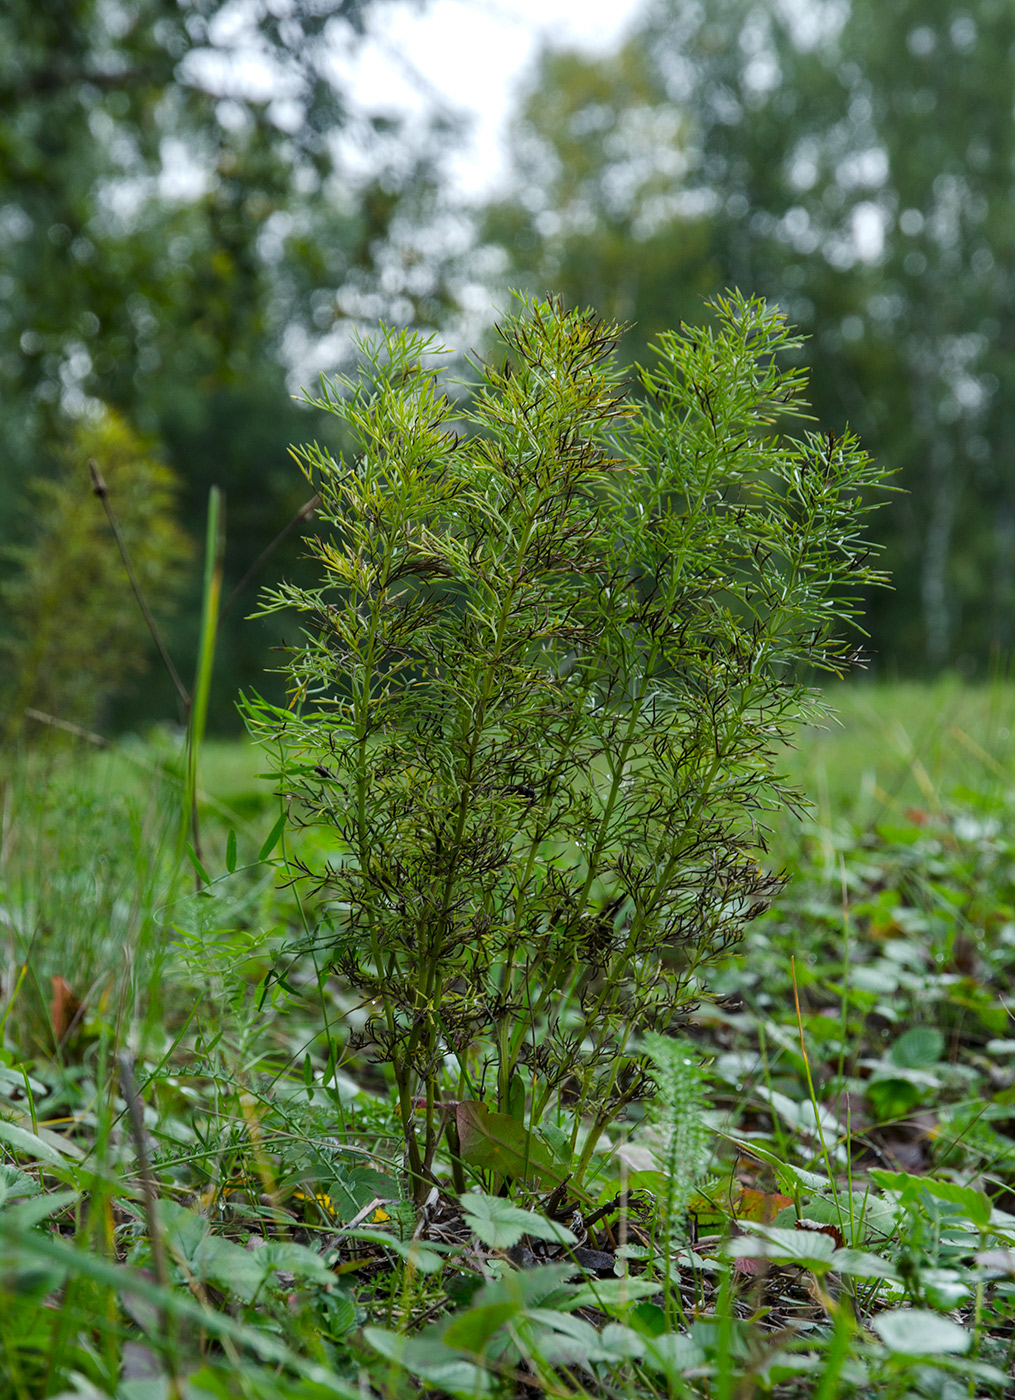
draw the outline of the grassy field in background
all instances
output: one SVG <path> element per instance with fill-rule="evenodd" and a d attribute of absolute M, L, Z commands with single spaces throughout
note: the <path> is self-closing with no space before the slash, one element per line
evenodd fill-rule
<path fill-rule="evenodd" d="M 833 717 L 821 727 L 802 732 L 798 746 L 787 754 L 787 770 L 816 805 L 818 818 L 827 822 L 845 817 L 862 824 L 877 820 L 886 810 L 934 805 L 966 786 L 981 791 L 995 781 L 1003 789 L 1015 776 L 1015 685 L 1005 682 L 972 686 L 947 678 L 933 684 L 850 682 L 827 687 L 823 692 Z"/>
<path fill-rule="evenodd" d="M 831 713 L 824 722 L 800 730 L 797 743 L 784 751 L 781 767 L 806 796 L 815 820 L 828 827 L 845 820 L 862 827 L 914 807 L 935 810 L 965 787 L 984 794 L 995 785 L 1001 792 L 1015 780 L 1015 683 L 1004 681 L 972 685 L 947 677 L 934 683 L 853 681 L 826 686 L 821 692 Z M 210 739 L 203 747 L 199 786 L 214 811 L 255 827 L 273 821 L 278 808 L 270 778 L 258 777 L 267 767 L 266 755 L 247 740 Z M 95 755 L 85 767 L 94 785 L 139 792 L 149 780 L 154 760 L 164 761 L 170 771 L 181 772 L 182 762 L 168 740 Z"/>

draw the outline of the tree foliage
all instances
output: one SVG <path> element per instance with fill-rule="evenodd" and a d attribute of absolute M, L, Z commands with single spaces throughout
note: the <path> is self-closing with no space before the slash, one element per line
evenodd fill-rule
<path fill-rule="evenodd" d="M 293 358 L 330 335 L 335 356 L 384 264 L 384 306 L 397 318 L 435 320 L 443 291 L 411 248 L 414 220 L 428 218 L 433 147 L 401 140 L 397 124 L 349 106 L 333 58 L 355 45 L 376 0 L 295 0 L 284 5 L 233 5 L 224 0 L 61 0 L 43 5 L 14 0 L 0 12 L 0 292 L 0 456 L 0 542 L 10 541 L 25 480 L 54 469 L 75 417 L 104 404 L 143 436 L 159 439 L 182 483 L 182 522 L 198 536 L 211 483 L 224 488 L 230 520 L 227 590 L 302 504 L 286 468 L 288 444 L 302 432 L 286 381 Z M 223 636 L 227 706 L 237 681 L 261 672 L 269 635 L 238 639 L 239 608 Z M 185 624 L 175 640 L 181 655 L 193 643 Z"/>

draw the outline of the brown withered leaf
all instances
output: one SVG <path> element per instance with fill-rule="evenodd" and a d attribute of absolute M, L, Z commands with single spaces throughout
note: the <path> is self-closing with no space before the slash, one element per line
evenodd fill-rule
<path fill-rule="evenodd" d="M 798 1218 L 795 1223 L 795 1229 L 808 1232 L 825 1234 L 832 1238 L 837 1248 L 841 1249 L 845 1247 L 845 1241 L 843 1233 L 837 1225 L 827 1222 L 821 1222 L 804 1218 Z"/>
<path fill-rule="evenodd" d="M 50 1018 L 54 1037 L 58 1045 L 62 1045 L 72 1030 L 77 1028 L 82 1010 L 82 1003 L 62 976 L 54 975 L 51 980 L 53 994 L 49 1006 Z"/>

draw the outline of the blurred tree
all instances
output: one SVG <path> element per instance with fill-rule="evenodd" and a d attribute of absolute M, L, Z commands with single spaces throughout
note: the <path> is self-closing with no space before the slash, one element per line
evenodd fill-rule
<path fill-rule="evenodd" d="M 181 481 L 183 522 L 198 535 L 211 482 L 224 488 L 231 525 L 227 566 L 234 582 L 299 505 L 296 473 L 287 466 L 287 444 L 307 436 L 285 380 L 295 358 L 329 335 L 333 360 L 347 340 L 346 326 L 363 313 L 434 322 L 448 294 L 413 248 L 407 229 L 431 217 L 435 185 L 435 153 L 446 127 L 410 143 L 388 117 L 359 114 L 346 102 L 334 57 L 355 43 L 376 0 L 47 0 L 9 0 L 0 10 L 0 430 L 0 543 L 10 542 L 24 481 L 54 467 L 71 419 L 106 404 L 140 432 L 163 441 Z M 233 629 L 223 636 L 223 651 L 240 669 L 222 677 L 224 702 L 265 663 Z"/>
<path fill-rule="evenodd" d="M 621 54 L 606 66 L 570 55 L 545 54 L 515 130 L 516 180 L 511 196 L 487 213 L 487 234 L 508 248 L 511 280 L 521 273 L 582 303 L 599 298 L 604 274 L 638 328 L 629 348 L 637 356 L 656 329 L 702 315 L 693 305 L 701 285 L 731 284 L 778 301 L 810 336 L 811 399 L 821 421 L 850 422 L 905 490 L 881 517 L 897 591 L 872 603 L 875 650 L 909 668 L 954 662 L 969 668 L 1015 642 L 1015 130 L 1011 98 L 1015 53 L 1015 10 L 1004 0 L 901 0 L 888 8 L 874 0 L 814 0 L 802 7 L 775 0 L 655 0 Z M 579 194 L 562 220 L 556 202 L 571 170 L 581 170 Z"/>
<path fill-rule="evenodd" d="M 570 52 L 545 52 L 514 132 L 515 183 L 512 197 L 486 210 L 484 235 L 510 251 L 512 282 L 524 281 L 535 295 L 558 288 L 620 323 L 638 321 L 626 340 L 628 354 L 642 351 L 645 332 L 701 314 L 702 297 L 715 290 L 720 271 L 709 252 L 709 226 L 685 197 L 688 128 L 677 108 L 665 97 L 643 47 L 634 42 L 612 58 L 592 60 Z"/>
<path fill-rule="evenodd" d="M 0 645 L 5 662 L 0 671 L 0 733 L 6 741 L 21 732 L 27 711 L 35 710 L 65 723 L 93 726 L 129 676 L 142 672 L 151 647 L 146 622 L 135 601 L 119 552 L 110 546 L 110 530 L 101 502 L 91 489 L 89 461 L 103 461 L 102 478 L 117 501 L 118 525 L 139 585 L 165 618 L 180 584 L 192 546 L 175 521 L 175 500 L 180 484 L 149 442 L 141 441 L 121 418 L 109 412 L 80 419 L 55 476 L 31 481 L 29 543 L 10 550 L 19 568 L 0 588 L 8 630 Z M 162 680 L 167 715 L 173 713 L 173 699 L 168 680 Z"/>

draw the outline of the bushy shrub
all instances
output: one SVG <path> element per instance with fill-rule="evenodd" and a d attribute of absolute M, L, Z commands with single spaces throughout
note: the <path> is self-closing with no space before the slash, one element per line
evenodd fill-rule
<path fill-rule="evenodd" d="M 460 1162 L 503 1166 L 513 1176 L 546 1168 L 543 1144 L 521 1141 L 490 1123 L 541 1119 L 566 1102 L 578 1182 L 603 1127 L 647 1082 L 637 1035 L 678 1025 L 709 961 L 728 948 L 777 882 L 760 864 L 767 812 L 798 800 L 778 776 L 778 748 L 818 706 L 805 681 L 811 668 L 838 674 L 851 661 L 856 639 L 840 635 L 874 582 L 859 493 L 882 479 L 850 435 L 779 436 L 778 422 L 804 416 L 802 372 L 780 368 L 776 356 L 796 344 L 777 311 L 735 295 L 714 302 L 715 329 L 667 333 L 633 389 L 621 384 L 612 359 L 618 328 L 553 302 L 525 304 L 500 330 L 507 358 L 481 366 L 473 397 L 459 405 L 445 394 L 429 339 L 385 331 L 363 379 L 326 385 L 319 407 L 345 421 L 361 448 L 354 460 L 338 461 L 312 446 L 300 456 L 333 532 L 314 541 L 321 587 L 275 589 L 267 607 L 301 612 L 306 629 L 289 656 L 290 708 L 247 702 L 248 723 L 278 754 L 278 774 L 295 821 L 326 823 L 339 839 L 335 858 L 305 872 L 325 896 L 313 946 L 372 1009 L 358 1039 L 391 1066 L 401 1105 L 411 1174 L 423 1192 L 444 1124 Z"/>

